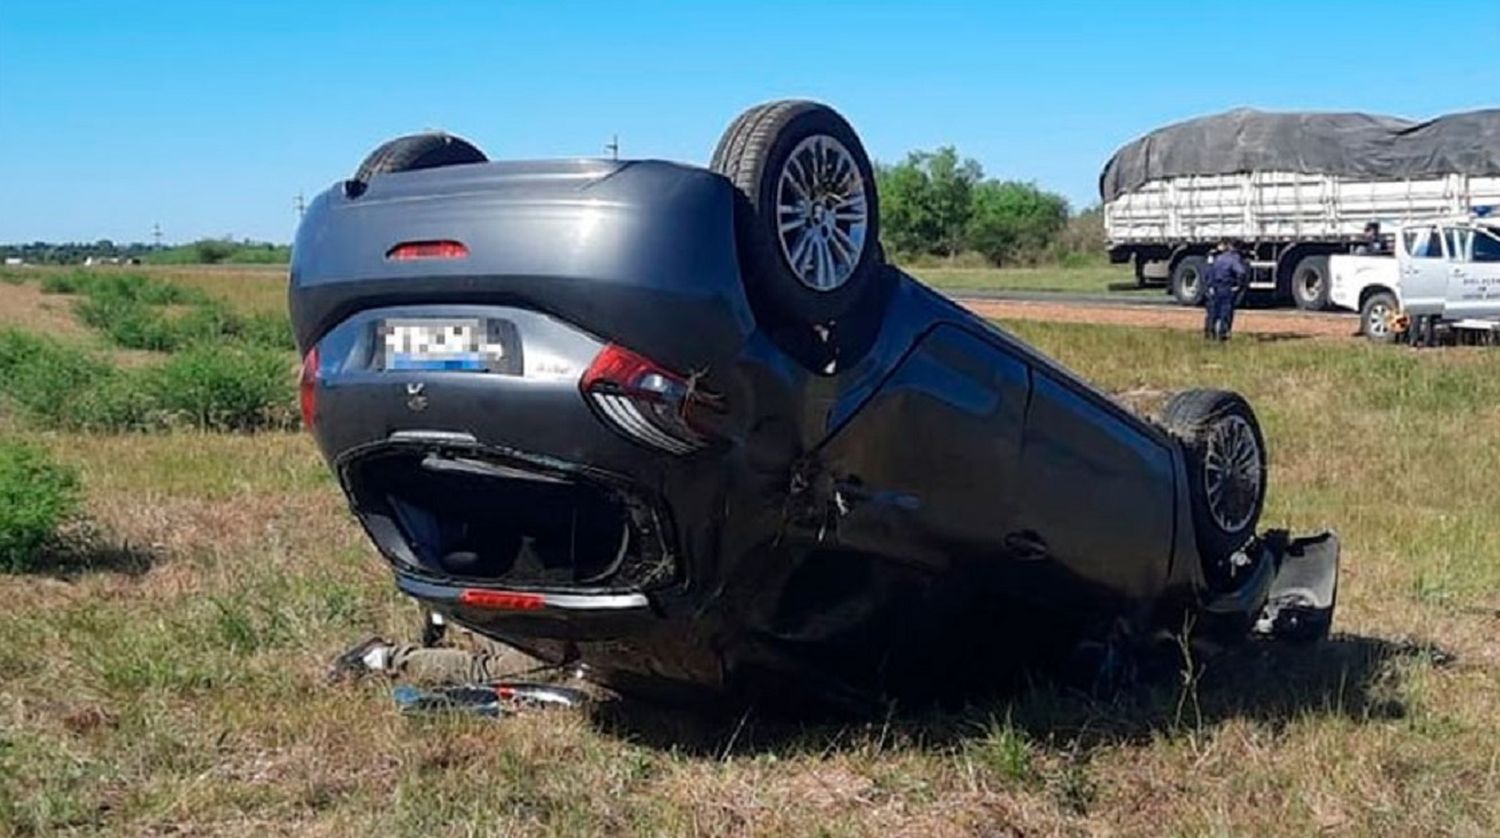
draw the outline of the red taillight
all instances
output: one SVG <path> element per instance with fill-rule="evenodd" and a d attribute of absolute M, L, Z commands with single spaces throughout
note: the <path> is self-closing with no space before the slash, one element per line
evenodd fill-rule
<path fill-rule="evenodd" d="M 615 389 L 623 392 L 636 389 L 636 383 L 649 373 L 657 373 L 665 380 L 685 385 L 685 381 L 671 372 L 666 371 L 645 357 L 617 345 L 612 344 L 606 346 L 596 357 L 583 375 L 580 385 L 585 392 L 600 389 Z"/>
<path fill-rule="evenodd" d="M 317 416 L 317 386 L 319 363 L 319 355 L 318 350 L 315 345 L 303 359 L 299 381 L 299 396 L 303 428 L 312 429 Z"/>
<path fill-rule="evenodd" d="M 386 254 L 387 259 L 393 261 L 405 261 L 431 259 L 460 259 L 468 257 L 469 251 L 463 243 L 451 240 L 422 241 L 405 242 L 392 247 Z"/>
<path fill-rule="evenodd" d="M 529 593 L 480 589 L 465 589 L 460 592 L 458 602 L 463 605 L 505 610 L 530 611 L 544 609 L 546 600 L 542 595 Z"/>
<path fill-rule="evenodd" d="M 703 391 L 695 382 L 668 370 L 633 351 L 612 344 L 605 347 L 594 360 L 580 381 L 580 388 L 596 409 L 612 426 L 634 440 L 674 454 L 688 454 L 706 447 L 708 441 L 700 429 L 694 426 L 691 414 L 696 410 L 715 409 L 718 399 Z"/>

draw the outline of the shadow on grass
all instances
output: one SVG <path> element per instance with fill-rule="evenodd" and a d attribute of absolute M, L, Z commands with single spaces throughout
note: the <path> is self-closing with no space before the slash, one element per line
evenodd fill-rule
<path fill-rule="evenodd" d="M 1445 666 L 1452 656 L 1433 645 L 1352 635 L 1337 635 L 1320 643 L 1251 642 L 1188 665 L 1180 653 L 1160 649 L 1140 664 L 1134 683 L 1103 696 L 1067 686 L 1051 676 L 1034 677 L 1008 694 L 954 708 L 905 711 L 893 705 L 883 718 L 860 720 L 794 719 L 744 707 L 692 713 L 626 700 L 598 704 L 593 720 L 603 731 L 640 744 L 705 757 L 822 754 L 869 747 L 875 742 L 946 752 L 992 734 L 999 723 L 1045 748 L 1084 758 L 1097 749 L 1127 744 L 1143 744 L 1160 737 L 1201 732 L 1232 719 L 1249 719 L 1279 731 L 1296 720 L 1311 717 L 1339 717 L 1359 723 L 1405 717 L 1410 711 L 1402 692 L 1403 666 L 1416 661 Z"/>
<path fill-rule="evenodd" d="M 1254 343 L 1275 343 L 1309 340 L 1312 336 L 1306 334 L 1289 332 L 1272 332 L 1270 333 L 1249 333 L 1235 336 L 1233 340 L 1242 340 Z"/>
<path fill-rule="evenodd" d="M 133 577 L 142 575 L 149 571 L 160 558 L 156 552 L 150 549 L 115 541 L 90 528 L 81 527 L 61 533 L 22 566 L 10 570 L 11 574 L 46 576 L 63 579 L 72 579 L 96 573 L 114 573 Z"/>

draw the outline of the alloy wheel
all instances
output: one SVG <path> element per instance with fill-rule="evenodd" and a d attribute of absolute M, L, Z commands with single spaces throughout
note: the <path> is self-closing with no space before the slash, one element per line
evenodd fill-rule
<path fill-rule="evenodd" d="M 815 291 L 833 291 L 843 286 L 855 272 L 864 249 L 869 219 L 864 180 L 852 154 L 839 140 L 827 135 L 813 135 L 799 142 L 782 165 L 777 188 L 777 233 L 784 259 L 803 285 Z"/>
<path fill-rule="evenodd" d="M 1232 414 L 1216 424 L 1208 439 L 1203 463 L 1204 473 L 1204 486 L 1208 502 L 1208 509 L 1216 524 L 1225 532 L 1236 533 L 1247 527 L 1254 516 L 1261 493 L 1263 477 L 1260 446 L 1251 425 L 1242 417 Z"/>

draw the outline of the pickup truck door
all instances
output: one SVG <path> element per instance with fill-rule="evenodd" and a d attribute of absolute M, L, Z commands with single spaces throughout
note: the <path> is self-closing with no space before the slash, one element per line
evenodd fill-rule
<path fill-rule="evenodd" d="M 1449 249 L 1450 275 L 1445 316 L 1451 319 L 1500 317 L 1500 238 L 1482 229 L 1450 228 L 1444 233 Z"/>
<path fill-rule="evenodd" d="M 1401 236 L 1400 273 L 1400 295 L 1403 308 L 1408 314 L 1419 315 L 1442 314 L 1450 278 L 1450 265 L 1444 261 L 1443 238 L 1439 227 L 1413 226 L 1403 229 Z"/>

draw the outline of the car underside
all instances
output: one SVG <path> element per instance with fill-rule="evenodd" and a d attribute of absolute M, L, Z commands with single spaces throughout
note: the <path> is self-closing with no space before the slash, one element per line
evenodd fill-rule
<path fill-rule="evenodd" d="M 1228 635 L 1261 630 L 1312 637 L 1326 631 L 1333 604 L 1338 541 L 1256 535 L 1268 474 L 1265 442 L 1248 402 L 1223 390 L 1181 393 L 1155 420 L 1137 416 L 1043 355 L 884 262 L 872 168 L 852 130 L 831 108 L 802 101 L 754 107 L 729 127 L 708 170 L 657 161 L 491 162 L 461 139 L 432 133 L 393 140 L 309 207 L 295 244 L 289 300 L 303 361 L 303 413 L 360 520 L 404 591 L 453 621 L 557 663 L 579 663 L 597 680 L 626 693 L 682 701 L 734 694 L 795 705 L 810 700 L 857 706 L 887 697 L 958 695 L 998 683 L 1026 663 L 1059 659 L 1084 641 L 1180 628 L 1187 616 Z"/>

